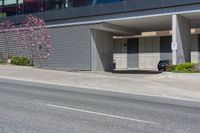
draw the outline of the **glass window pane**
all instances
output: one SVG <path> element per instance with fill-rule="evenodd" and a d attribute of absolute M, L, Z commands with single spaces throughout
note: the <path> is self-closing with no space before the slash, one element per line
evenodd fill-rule
<path fill-rule="evenodd" d="M 5 16 L 5 13 L 3 11 L 3 4 L 2 0 L 0 0 L 0 18 Z"/>
<path fill-rule="evenodd" d="M 69 6 L 70 3 L 68 3 L 68 0 L 47 0 L 46 2 L 46 6 L 47 10 L 57 9 L 61 9 Z"/>
<path fill-rule="evenodd" d="M 41 11 L 39 12 L 44 11 L 46 10 L 46 1 L 44 0 L 38 0 L 38 11 Z"/>
<path fill-rule="evenodd" d="M 18 0 L 18 4 L 17 5 L 17 0 L 4 0 L 4 10 L 3 9 L 3 4 L 2 0 L 0 0 L 0 17 L 5 16 L 10 16 L 18 14 L 28 14 L 38 12 L 47 11 L 45 10 L 61 9 L 71 7 L 80 7 L 92 5 L 101 4 L 111 3 L 116 2 L 123 1 L 125 0 Z M 2 12 L 4 11 L 4 13 Z"/>
<path fill-rule="evenodd" d="M 72 7 L 73 0 L 64 0 L 65 4 L 65 8 Z"/>
<path fill-rule="evenodd" d="M 16 15 L 17 3 L 17 1 L 15 0 L 4 0 L 4 11 L 7 17 L 8 16 Z"/>
<path fill-rule="evenodd" d="M 73 0 L 73 7 L 81 7 L 91 5 L 93 4 L 93 0 Z"/>
<path fill-rule="evenodd" d="M 24 0 L 24 13 L 27 14 L 33 13 L 38 11 L 38 0 Z"/>
<path fill-rule="evenodd" d="M 57 10 L 58 9 L 64 8 L 64 0 L 55 0 L 55 4 Z"/>
<path fill-rule="evenodd" d="M 19 15 L 24 13 L 23 0 L 18 0 L 17 13 L 18 15 L 19 13 Z"/>
<path fill-rule="evenodd" d="M 101 1 L 103 0 L 93 0 L 93 5 L 99 4 L 103 3 Z"/>

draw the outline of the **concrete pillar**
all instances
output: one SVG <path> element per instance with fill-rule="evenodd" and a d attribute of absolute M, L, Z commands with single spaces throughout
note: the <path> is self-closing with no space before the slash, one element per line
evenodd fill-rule
<path fill-rule="evenodd" d="M 114 44 L 113 38 L 113 34 L 109 32 L 101 31 L 102 30 L 91 29 L 91 70 L 94 71 L 112 71 L 113 69 L 113 42 Z"/>
<path fill-rule="evenodd" d="M 192 35 L 191 42 L 191 62 L 194 63 L 199 63 L 199 45 L 198 47 L 199 43 L 198 40 L 198 36 L 199 35 L 196 34 Z"/>
<path fill-rule="evenodd" d="M 187 62 L 189 62 L 191 58 L 190 51 L 190 41 L 191 37 L 190 26 L 190 21 L 186 19 L 185 18 L 178 15 L 173 15 L 172 18 L 172 61 L 173 65 L 179 64 Z"/>

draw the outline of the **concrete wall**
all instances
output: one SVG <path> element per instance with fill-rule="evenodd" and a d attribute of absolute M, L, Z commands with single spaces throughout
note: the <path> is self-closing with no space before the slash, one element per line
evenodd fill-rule
<path fill-rule="evenodd" d="M 190 21 L 179 15 L 173 15 L 172 18 L 172 41 L 175 47 L 177 44 L 177 48 L 173 49 L 173 60 L 172 60 L 174 65 L 176 64 L 180 64 L 185 62 L 189 62 L 191 59 L 190 48 L 191 34 L 190 25 Z"/>
<path fill-rule="evenodd" d="M 112 71 L 113 69 L 113 37 L 112 33 L 107 32 L 93 29 L 91 29 L 91 70 L 94 71 Z"/>
<path fill-rule="evenodd" d="M 198 35 L 192 35 L 191 38 L 191 62 L 194 63 L 199 63 L 200 59 L 199 58 L 199 50 L 198 43 L 199 43 L 198 39 Z"/>
<path fill-rule="evenodd" d="M 146 38 L 140 38 L 139 41 L 139 68 L 142 69 L 156 69 L 157 67 L 157 63 L 159 62 L 160 58 L 160 38 L 158 37 L 150 37 Z"/>
<path fill-rule="evenodd" d="M 114 42 L 114 49 L 113 58 L 115 61 L 116 65 L 116 69 L 127 69 L 127 39 L 115 39 Z"/>

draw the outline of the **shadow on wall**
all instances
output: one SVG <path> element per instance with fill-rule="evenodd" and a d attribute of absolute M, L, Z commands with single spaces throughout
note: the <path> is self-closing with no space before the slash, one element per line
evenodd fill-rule
<path fill-rule="evenodd" d="M 113 37 L 112 33 L 99 30 L 92 29 L 91 31 L 92 35 L 92 40 L 91 44 L 92 50 L 91 56 L 92 60 L 91 62 L 92 66 L 92 70 L 95 71 L 112 71 L 113 69 Z"/>

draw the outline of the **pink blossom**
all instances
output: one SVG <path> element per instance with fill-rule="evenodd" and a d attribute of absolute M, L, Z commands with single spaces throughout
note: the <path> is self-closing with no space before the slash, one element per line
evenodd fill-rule
<path fill-rule="evenodd" d="M 45 23 L 42 19 L 35 17 L 31 14 L 27 16 L 27 17 L 17 30 L 17 35 L 18 45 L 24 53 L 25 54 L 33 61 L 31 62 L 36 61 L 43 62 L 44 60 L 45 59 L 50 56 L 51 48 L 52 48 L 51 43 L 51 37 L 48 29 Z"/>

